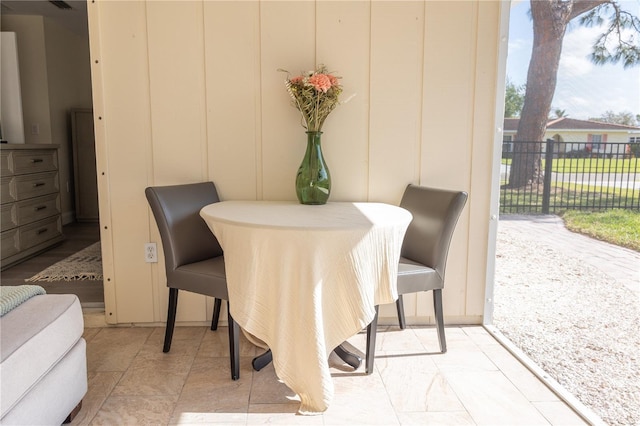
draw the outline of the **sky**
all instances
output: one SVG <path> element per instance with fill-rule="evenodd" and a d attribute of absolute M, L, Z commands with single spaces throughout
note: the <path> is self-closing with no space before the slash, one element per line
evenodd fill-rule
<path fill-rule="evenodd" d="M 603 31 L 599 27 L 589 28 L 581 26 L 574 20 L 567 29 L 564 39 L 556 89 L 551 109 L 551 115 L 555 109 L 565 110 L 567 116 L 578 119 L 586 119 L 600 116 L 608 110 L 615 113 L 630 112 L 634 115 L 640 114 L 640 64 L 626 69 L 620 64 L 594 65 L 588 57 L 594 42 Z M 513 0 L 511 10 L 507 67 L 507 76 L 511 82 L 517 85 L 525 85 L 533 38 L 532 22 L 529 16 L 530 5 L 528 0 Z M 640 16 L 640 0 L 619 0 L 618 2 L 623 8 L 636 16 Z"/>

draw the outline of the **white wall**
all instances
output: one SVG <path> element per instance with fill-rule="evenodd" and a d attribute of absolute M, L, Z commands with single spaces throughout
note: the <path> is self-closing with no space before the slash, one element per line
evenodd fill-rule
<path fill-rule="evenodd" d="M 40 16 L 12 15 L 2 15 L 2 30 L 15 31 L 17 36 L 23 109 L 25 142 L 31 144 L 56 144 L 60 146 L 58 154 L 60 171 L 61 201 L 62 217 L 65 224 L 73 221 L 75 212 L 71 191 L 73 187 L 72 174 L 73 166 L 70 121 L 69 111 L 73 108 L 90 108 L 92 104 L 90 63 L 88 39 L 71 32 L 54 21 Z"/>
<path fill-rule="evenodd" d="M 118 323 L 152 323 L 165 321 L 167 292 L 162 264 L 143 263 L 143 243 L 160 239 L 143 193 L 146 186 L 215 180 L 222 199 L 295 200 L 294 178 L 304 150 L 305 135 L 296 110 L 291 107 L 278 67 L 296 73 L 323 63 L 343 77 L 344 96 L 356 95 L 348 104 L 338 106 L 324 126 L 323 146 L 334 182 L 331 200 L 365 200 L 398 203 L 408 182 L 464 190 L 471 194 L 452 242 L 444 300 L 447 322 L 476 323 L 482 322 L 486 276 L 493 263 L 487 248 L 490 237 L 492 173 L 495 141 L 501 145 L 502 101 L 503 51 L 506 44 L 501 13 L 508 13 L 508 3 L 489 1 L 311 1 L 289 2 L 265 1 L 222 2 L 214 1 L 105 1 L 88 3 L 96 137 L 107 322 Z M 185 293 L 180 302 L 177 319 L 183 323 L 202 323 L 211 317 L 211 299 Z M 430 322 L 432 315 L 430 294 L 404 299 L 409 322 Z M 396 315 L 389 305 L 381 311 L 382 318 Z"/>
<path fill-rule="evenodd" d="M 49 113 L 49 99 L 46 60 L 46 53 L 44 27 L 44 20 L 42 16 L 1 15 L 2 30 L 15 32 L 17 37 L 20 77 L 22 88 L 22 97 L 25 143 L 51 143 L 51 119 Z M 39 134 L 34 134 L 31 130 L 32 125 L 38 125 Z"/>
<path fill-rule="evenodd" d="M 1 32 L 1 44 L 0 51 L 1 55 L 0 64 L 1 95 L 0 116 L 0 123 L 2 126 L 2 138 L 10 143 L 21 144 L 25 144 L 23 119 L 22 102 L 16 34 L 13 32 Z"/>
<path fill-rule="evenodd" d="M 73 146 L 71 138 L 70 111 L 75 108 L 91 108 L 92 104 L 91 87 L 91 77 L 88 38 L 79 36 L 49 19 L 44 19 L 48 86 L 49 112 L 51 119 L 51 142 L 60 145 L 59 155 L 60 165 L 60 181 L 62 194 L 63 220 L 65 224 L 73 221 L 75 216 L 75 209 L 73 203 Z"/>

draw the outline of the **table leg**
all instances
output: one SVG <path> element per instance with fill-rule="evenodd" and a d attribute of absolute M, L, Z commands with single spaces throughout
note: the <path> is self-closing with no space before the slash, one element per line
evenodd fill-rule
<path fill-rule="evenodd" d="M 264 353 L 255 357 L 252 362 L 253 369 L 256 371 L 259 371 L 266 366 L 272 361 L 272 354 L 270 349 L 269 349 Z"/>
<path fill-rule="evenodd" d="M 348 364 L 355 369 L 357 369 L 360 367 L 362 360 L 359 356 L 353 353 L 346 350 L 343 346 L 344 345 L 340 345 L 333 350 L 339 358 L 340 357 L 344 362 Z"/>

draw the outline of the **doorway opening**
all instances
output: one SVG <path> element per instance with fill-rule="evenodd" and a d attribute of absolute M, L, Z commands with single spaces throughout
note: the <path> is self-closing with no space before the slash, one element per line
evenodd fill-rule
<path fill-rule="evenodd" d="M 104 292 L 102 279 L 81 279 L 44 281 L 25 281 L 53 265 L 99 242 L 100 238 L 94 129 L 92 109 L 92 96 L 87 7 L 86 1 L 74 0 L 67 1 L 71 9 L 61 10 L 48 1 L 2 1 L 2 31 L 15 33 L 17 39 L 19 72 L 18 91 L 21 95 L 21 115 L 24 119 L 24 144 L 38 146 L 57 145 L 57 204 L 63 241 L 11 266 L 2 272 L 2 285 L 33 284 L 43 286 L 48 293 L 71 293 L 78 295 L 83 307 L 104 307 Z"/>

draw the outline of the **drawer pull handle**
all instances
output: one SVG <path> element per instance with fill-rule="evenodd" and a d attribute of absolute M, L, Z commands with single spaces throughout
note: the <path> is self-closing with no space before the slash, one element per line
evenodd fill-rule
<path fill-rule="evenodd" d="M 47 208 L 47 206 L 38 206 L 34 208 L 34 211 L 39 211 L 43 210 Z"/>
<path fill-rule="evenodd" d="M 44 228 L 40 229 L 36 232 L 38 236 L 39 235 L 40 235 L 48 231 L 48 228 Z"/>
<path fill-rule="evenodd" d="M 45 183 L 41 182 L 36 182 L 38 183 L 34 183 L 33 186 L 34 187 L 40 187 L 45 185 Z"/>
<path fill-rule="evenodd" d="M 31 160 L 31 163 L 42 163 L 44 160 L 40 158 L 35 158 Z"/>

